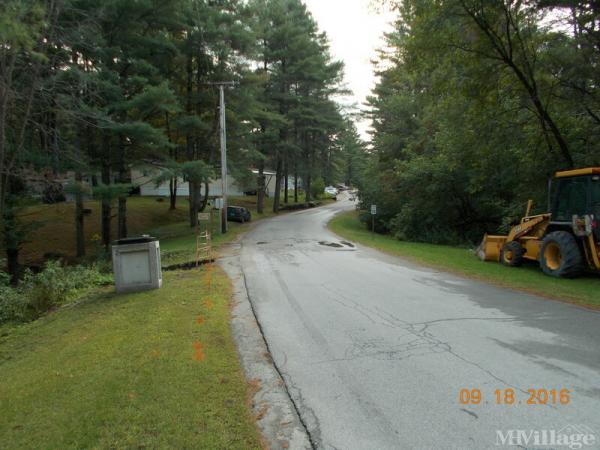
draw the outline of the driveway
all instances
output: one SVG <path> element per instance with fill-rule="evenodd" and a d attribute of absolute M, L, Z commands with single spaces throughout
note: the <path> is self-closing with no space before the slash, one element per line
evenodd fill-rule
<path fill-rule="evenodd" d="M 542 429 L 569 434 L 595 434 L 595 444 L 583 448 L 600 448 L 600 313 L 494 286 L 418 266 L 342 240 L 327 229 L 326 224 L 337 212 L 354 207 L 346 198 L 336 204 L 281 216 L 258 225 L 242 242 L 241 258 L 249 296 L 275 362 L 316 448 L 339 449 L 475 449 L 494 448 L 511 443 L 534 448 L 534 441 L 518 440 L 515 430 L 535 431 L 542 439 Z M 482 394 L 480 404 L 461 403 L 459 392 L 476 390 Z M 547 404 L 528 404 L 531 389 L 547 391 Z M 559 391 L 569 389 L 569 403 L 560 403 Z M 510 400 L 511 389 L 516 400 L 511 404 L 497 404 L 497 397 Z M 546 398 L 542 391 L 537 403 Z M 561 447 L 543 444 L 540 448 Z"/>

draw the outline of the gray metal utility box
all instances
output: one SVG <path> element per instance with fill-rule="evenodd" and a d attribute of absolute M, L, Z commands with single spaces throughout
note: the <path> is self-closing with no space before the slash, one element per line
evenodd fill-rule
<path fill-rule="evenodd" d="M 114 242 L 112 246 L 112 254 L 115 283 L 116 292 L 133 292 L 160 288 L 162 284 L 162 277 L 159 241 L 155 238 L 147 236 L 123 239 Z"/>

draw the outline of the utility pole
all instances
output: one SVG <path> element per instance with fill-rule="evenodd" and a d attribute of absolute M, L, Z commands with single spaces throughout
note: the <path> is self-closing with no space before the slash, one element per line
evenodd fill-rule
<path fill-rule="evenodd" d="M 228 229 L 227 216 L 227 162 L 226 135 L 226 120 L 225 97 L 224 90 L 226 86 L 234 87 L 237 83 L 233 81 L 224 81 L 222 82 L 210 82 L 209 85 L 214 85 L 219 87 L 220 101 L 220 140 L 221 162 L 221 175 L 222 197 L 222 208 L 221 212 L 222 216 L 222 233 L 227 233 Z"/>

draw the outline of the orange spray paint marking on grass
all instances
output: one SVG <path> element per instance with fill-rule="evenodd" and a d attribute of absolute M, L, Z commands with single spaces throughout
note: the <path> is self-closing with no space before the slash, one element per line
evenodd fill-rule
<path fill-rule="evenodd" d="M 210 310 L 212 309 L 214 305 L 213 303 L 210 299 L 206 299 L 203 303 L 203 305 L 206 309 Z"/>
<path fill-rule="evenodd" d="M 212 285 L 212 265 L 207 267 L 205 278 L 205 283 L 206 283 L 208 288 L 210 289 Z"/>
<path fill-rule="evenodd" d="M 199 325 L 203 325 L 205 321 L 205 320 L 204 316 L 201 315 L 197 317 L 196 322 Z"/>
<path fill-rule="evenodd" d="M 161 353 L 160 349 L 154 349 L 152 352 L 152 356 L 156 358 L 160 357 L 161 355 Z"/>
<path fill-rule="evenodd" d="M 205 360 L 206 357 L 204 353 L 204 348 L 202 343 L 198 341 L 197 341 L 193 343 L 193 345 L 195 352 L 193 358 L 197 361 L 201 361 Z"/>

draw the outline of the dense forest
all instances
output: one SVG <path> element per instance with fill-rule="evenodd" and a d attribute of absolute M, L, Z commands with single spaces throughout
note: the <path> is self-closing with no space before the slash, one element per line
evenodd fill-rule
<path fill-rule="evenodd" d="M 403 239 L 453 244 L 476 242 L 484 232 L 499 232 L 520 216 L 528 199 L 533 198 L 539 213 L 546 209 L 547 180 L 555 170 L 599 164 L 600 104 L 600 8 L 593 2 L 573 0 L 502 1 L 464 0 L 388 0 L 398 17 L 375 64 L 379 79 L 367 106 L 373 125 L 371 145 L 367 153 L 351 119 L 335 100 L 343 92 L 343 64 L 331 58 L 328 42 L 301 0 L 113 0 L 98 2 L 86 0 L 7 0 L 0 5 L 0 223 L 6 268 L 15 276 L 19 273 L 19 251 L 33 226 L 22 213 L 31 202 L 60 200 L 66 194 L 75 198 L 74 222 L 78 256 L 85 256 L 84 228 L 86 220 L 100 220 L 103 245 L 127 235 L 127 200 L 136 186 L 129 169 L 140 161 L 161 165 L 159 180 L 170 184 L 170 208 L 177 208 L 177 180 L 185 179 L 190 184 L 189 207 L 190 226 L 209 198 L 208 181 L 219 175 L 219 95 L 215 82 L 232 81 L 237 85 L 227 89 L 228 171 L 256 189 L 258 213 L 264 211 L 264 170 L 277 171 L 273 209 L 299 195 L 299 179 L 308 200 L 314 188 L 340 181 L 360 187 L 361 206 L 378 204 L 377 229 Z M 103 205 L 101 217 L 86 219 L 82 199 L 92 197 Z M 58 186 L 52 180 L 64 173 L 74 174 L 68 186 Z M 34 193 L 31 180 L 44 178 L 44 191 Z M 117 236 L 111 235 L 112 222 L 117 222 Z"/>
<path fill-rule="evenodd" d="M 227 93 L 228 170 L 238 179 L 257 185 L 259 214 L 264 209 L 264 169 L 277 170 L 277 191 L 273 207 L 276 212 L 289 195 L 298 195 L 297 181 L 301 179 L 308 200 L 314 179 L 323 184 L 358 176 L 346 165 L 345 149 L 355 153 L 362 145 L 353 126 L 333 98 L 342 92 L 343 64 L 331 59 L 327 40 L 300 0 L 105 0 L 5 0 L 0 6 L 0 209 L 2 240 L 9 272 L 16 276 L 19 271 L 19 250 L 33 225 L 22 217 L 23 207 L 40 198 L 32 193 L 31 174 L 43 175 L 45 184 L 41 199 L 49 203 L 69 193 L 76 201 L 75 222 L 78 257 L 85 254 L 84 229 L 86 220 L 102 220 L 102 242 L 107 247 L 113 238 L 127 236 L 127 200 L 136 182 L 130 179 L 130 167 L 140 161 L 160 162 L 161 178 L 170 182 L 170 208 L 177 208 L 177 180 L 183 178 L 190 183 L 190 224 L 194 225 L 197 211 L 205 208 L 209 181 L 220 174 L 219 141 L 219 92 L 214 83 L 225 81 L 237 82 Z M 102 217 L 91 219 L 84 218 L 83 199 L 91 196 L 102 203 Z M 63 193 L 53 180 L 55 175 L 70 172 L 75 175 Z M 111 236 L 111 221 L 117 221 L 118 236 Z M 258 168 L 259 175 L 253 179 L 249 168 Z M 295 180 L 297 185 L 288 187 L 288 178 Z"/>
<path fill-rule="evenodd" d="M 517 1 L 509 0 L 404 0 L 391 2 L 398 12 L 398 19 L 378 60 L 380 80 L 369 102 L 374 128 L 371 157 L 361 185 L 361 199 L 364 206 L 378 204 L 377 229 L 395 234 L 397 238 L 438 243 L 467 243 L 479 240 L 484 232 L 497 232 L 522 215 L 528 198 L 534 199 L 538 213 L 546 209 L 547 180 L 556 170 L 600 164 L 600 70 L 600 8 L 596 2 L 572 0 Z"/>

